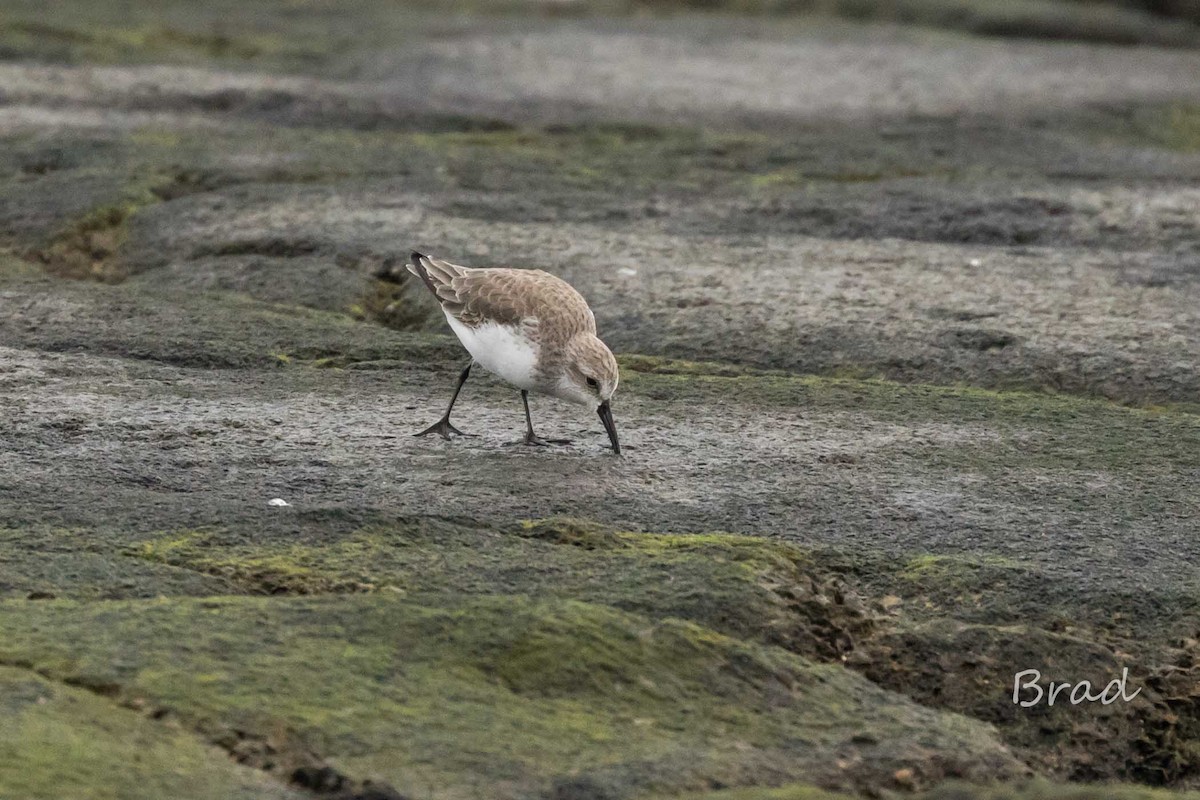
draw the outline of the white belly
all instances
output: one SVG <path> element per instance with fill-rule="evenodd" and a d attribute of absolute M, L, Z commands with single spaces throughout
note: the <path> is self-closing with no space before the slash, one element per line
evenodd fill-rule
<path fill-rule="evenodd" d="M 534 368 L 537 361 L 537 350 L 533 343 L 521 334 L 518 327 L 488 323 L 472 329 L 457 321 L 450 314 L 446 314 L 449 324 L 476 363 L 485 369 L 519 388 L 534 389 Z"/>

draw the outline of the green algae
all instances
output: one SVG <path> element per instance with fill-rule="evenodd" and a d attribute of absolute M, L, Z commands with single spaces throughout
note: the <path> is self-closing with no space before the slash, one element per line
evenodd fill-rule
<path fill-rule="evenodd" d="M 230 96 L 233 109 L 221 128 L 201 132 L 146 125 L 119 142 L 102 133 L 60 133 L 54 142 L 26 142 L 24 150 L 53 149 L 77 162 L 75 168 L 110 173 L 118 164 L 126 174 L 152 169 L 175 170 L 204 184 L 255 182 L 313 184 L 403 174 L 408 186 L 432 189 L 461 188 L 508 193 L 516 180 L 544 212 L 586 219 L 605 219 L 624 209 L 626 217 L 643 215 L 646 204 L 629 204 L 633 190 L 644 194 L 763 199 L 807 184 L 841 184 L 919 177 L 953 180 L 961 169 L 944 155 L 913 152 L 890 141 L 868 136 L 868 141 L 832 148 L 826 143 L 836 134 L 825 127 L 805 131 L 800 139 L 754 133 L 721 133 L 686 127 L 651 128 L 644 131 L 616 125 L 517 127 L 484 118 L 418 114 L 383 120 L 368 106 L 346 108 L 345 115 L 361 115 L 364 129 L 333 127 L 313 108 L 305 124 L 278 125 L 255 120 L 254 94 L 246 94 L 247 108 L 239 110 L 238 97 Z M 504 219 L 505 207 L 462 198 L 446 210 Z M 595 195 L 596 210 L 579 209 L 569 198 L 581 192 Z M 121 162 L 106 161 L 94 150 L 97 138 L 121 156 Z M 283 93 L 276 100 L 302 106 L 304 98 Z M 178 102 L 200 104 L 217 100 L 189 95 Z"/>
<path fill-rule="evenodd" d="M 12 20 L 0 25 L 0 39 L 9 49 L 26 51 L 29 55 L 57 53 L 72 60 L 108 62 L 176 55 L 193 55 L 203 61 L 230 59 L 248 60 L 268 55 L 278 56 L 285 50 L 283 39 L 271 36 L 232 35 L 217 33 L 199 34 L 162 26 L 146 25 L 127 28 L 84 28 L 21 20 Z"/>
<path fill-rule="evenodd" d="M 779 649 L 735 640 L 690 622 L 658 620 L 578 601 L 542 601 L 516 596 L 426 598 L 421 604 L 384 593 L 313 598 L 220 598 L 78 604 L 58 601 L 0 603 L 0 662 L 26 664 L 51 679 L 102 688 L 120 702 L 167 708 L 183 725 L 214 741 L 231 729 L 256 738 L 269 735 L 318 752 L 342 773 L 382 780 L 400 790 L 430 797 L 458 797 L 484 782 L 496 797 L 520 797 L 552 789 L 556 781 L 584 779 L 622 786 L 628 794 L 755 782 L 763 769 L 781 777 L 816 779 L 833 786 L 880 778 L 879 772 L 904 767 L 935 779 L 948 769 L 984 777 L 1010 774 L 1015 766 L 986 727 L 955 716 L 930 712 L 879 690 L 839 666 L 819 666 Z M 835 760 L 869 748 L 869 761 L 844 771 Z M 924 754 L 938 752 L 936 765 Z"/>
<path fill-rule="evenodd" d="M 812 184 L 849 184 L 921 177 L 952 180 L 959 171 L 941 160 L 876 141 L 871 148 L 818 149 L 815 141 L 829 134 L 822 130 L 807 131 L 798 139 L 747 132 L 716 132 L 684 127 L 637 128 L 598 124 L 464 133 L 453 131 L 414 134 L 407 139 L 411 146 L 440 162 L 446 179 L 466 188 L 504 190 L 504 175 L 527 175 L 531 184 L 549 191 L 589 190 L 626 198 L 633 189 L 646 193 L 765 198 Z"/>
<path fill-rule="evenodd" d="M 91 209 L 80 218 L 64 226 L 43 246 L 33 248 L 26 255 L 27 259 L 42 264 L 51 275 L 75 279 L 89 279 L 107 283 L 118 283 L 129 276 L 118 255 L 129 234 L 129 226 L 132 219 L 141 209 L 161 201 L 162 187 L 172 182 L 173 177 L 156 174 L 152 174 L 127 181 L 114 200 Z"/>
<path fill-rule="evenodd" d="M 421 0 L 400 6 L 380 0 L 357 0 L 341 4 L 338 15 L 331 15 L 322 4 L 267 0 L 239 4 L 225 0 L 201 4 L 171 0 L 133 9 L 112 0 L 60 2 L 50 7 L 27 0 L 11 0 L 0 18 L 0 48 L 11 55 L 55 61 L 113 63 L 141 62 L 254 64 L 289 69 L 333 71 L 340 64 L 338 57 L 397 46 L 415 31 L 423 32 L 450 14 L 462 19 L 496 20 L 511 17 L 591 16 L 620 17 L 704 12 L 794 18 L 800 26 L 834 19 L 873 20 L 991 36 L 1044 38 L 1186 46 L 1197 42 L 1196 26 L 1113 4 L 1072 5 L 1046 0 L 896 0 L 881 3 L 858 0 L 603 0 L 583 6 L 566 6 L 530 0 Z"/>
<path fill-rule="evenodd" d="M 144 9 L 131 15 L 129 8 L 115 3 L 65 3 L 34 10 L 12 2 L 0 16 L 0 52 L 26 59 L 58 62 L 111 64 L 158 62 L 193 64 L 263 62 L 296 69 L 326 56 L 330 44 L 315 37 L 286 36 L 277 31 L 229 27 L 208 8 L 197 14 L 172 14 L 170 8 Z"/>
<path fill-rule="evenodd" d="M 954 591 L 966 591 L 977 590 L 986 586 L 998 590 L 1004 587 L 1006 578 L 1020 576 L 1035 569 L 1034 565 L 995 555 L 972 556 L 923 554 L 908 559 L 900 568 L 898 576 L 916 587 Z"/>
<path fill-rule="evenodd" d="M 30 671 L 0 666 L 0 796 L 23 800 L 56 800 L 87 797 L 91 800 L 260 800 L 300 797 L 255 770 L 235 764 L 224 753 L 170 722 L 156 721 L 83 689 L 53 682 Z"/>
<path fill-rule="evenodd" d="M 1192 153 L 1200 151 L 1200 105 L 1184 101 L 1174 101 L 1130 109 L 1109 123 L 1105 132 L 1109 140 L 1143 146 L 1153 146 L 1183 153 Z"/>
<path fill-rule="evenodd" d="M 950 30 L 985 36 L 1075 40 L 1125 44 L 1150 43 L 1163 45 L 1188 46 L 1198 41 L 1195 27 L 1185 22 L 1165 20 L 1145 10 L 1106 3 L 1091 3 L 1077 7 L 1047 0 L 892 0 L 888 2 L 871 2 L 867 0 L 634 0 L 632 6 L 662 13 L 688 10 L 782 17 L 790 15 L 819 14 L 865 21 L 882 21 Z"/>
<path fill-rule="evenodd" d="M 1037 624 L 1054 624 L 1065 609 L 1064 599 L 1050 590 L 1051 579 L 1037 565 L 994 555 L 948 555 L 918 554 L 886 565 L 885 570 L 889 577 L 874 584 L 877 590 L 904 602 L 904 615 L 910 619 L 925 619 L 945 615 L 959 620 L 997 624 L 1012 624 L 1022 622 Z M 1080 610 L 1075 614 L 1078 624 L 1097 623 L 1112 619 L 1105 602 L 1097 602 L 1095 611 Z"/>
<path fill-rule="evenodd" d="M 177 292 L 129 280 L 120 286 L 51 284 L 21 261 L 0 251 L 0 285 L 45 293 L 52 285 L 55 296 L 78 304 L 82 308 L 116 302 L 125 310 L 119 319 L 104 319 L 79 312 L 71 327 L 54 331 L 55 341 L 47 346 L 56 350 L 84 350 L 181 365 L 214 368 L 340 366 L 385 362 L 393 365 L 457 360 L 461 347 L 449 337 L 418 333 L 402 335 L 354 320 L 341 313 L 261 301 L 241 294 L 210 292 L 188 294 L 184 303 Z"/>
<path fill-rule="evenodd" d="M 781 370 L 767 370 L 740 364 L 705 361 L 695 361 L 637 354 L 620 354 L 617 359 L 625 381 L 627 371 L 635 374 L 634 379 L 641 375 L 671 375 L 703 377 L 787 377 L 791 374 Z"/>
<path fill-rule="evenodd" d="M 1165 129 L 1163 137 L 1167 146 L 1183 151 L 1200 151 L 1200 106 L 1180 104 L 1174 104 L 1168 108 L 1166 112 Z"/>
<path fill-rule="evenodd" d="M 373 563 L 382 550 L 372 537 L 354 537 L 324 548 L 293 544 L 275 548 L 250 545 L 231 554 L 221 547 L 219 536 L 211 532 L 197 531 L 151 539 L 128 551 L 146 561 L 184 567 L 190 570 L 220 576 L 255 591 L 268 593 L 313 594 L 367 590 L 376 588 L 365 565 Z"/>
<path fill-rule="evenodd" d="M 871 629 L 873 615 L 863 600 L 836 578 L 815 568 L 805 552 L 788 544 L 728 534 L 668 535 L 620 532 L 575 519 L 555 519 L 524 524 L 512 532 L 420 520 L 402 524 L 374 525 L 332 540 L 263 540 L 246 541 L 230 531 L 202 531 L 151 538 L 127 552 L 141 559 L 194 570 L 236 583 L 253 592 L 303 594 L 370 591 L 398 593 L 415 598 L 449 592 L 472 594 L 518 593 L 532 597 L 598 603 L 656 619 L 683 618 L 735 637 L 782 645 L 797 653 L 835 660 Z"/>
<path fill-rule="evenodd" d="M 1002 723 L 1001 735 L 1034 762 L 1041 758 L 1035 740 L 1049 725 L 1045 717 L 996 716 L 1012 703 L 996 687 L 1011 679 L 1010 664 L 1036 664 L 1051 671 L 1092 676 L 1104 663 L 1120 671 L 1112 653 L 1128 646 L 1103 629 L 1115 601 L 1132 615 L 1124 627 L 1138 629 L 1134 605 L 1100 597 L 1085 601 L 1054 594 L 1050 578 L 1032 566 L 1006 558 L 917 554 L 900 559 L 806 550 L 771 541 L 726 534 L 665 535 L 623 532 L 580 519 L 531 521 L 503 532 L 425 521 L 370 526 L 349 535 L 322 539 L 245 542 L 230 532 L 200 532 L 152 539 L 140 546 L 139 556 L 209 573 L 259 591 L 302 594 L 317 591 L 370 592 L 423 602 L 446 593 L 517 593 L 544 601 L 599 603 L 665 622 L 683 619 L 743 640 L 773 643 L 820 660 L 842 660 L 882 685 L 923 703 Z M 554 693 L 578 682 L 599 682 L 605 691 L 622 692 L 621 659 L 607 660 L 611 646 L 590 635 L 576 646 L 597 657 L 597 673 L 581 673 L 554 654 L 557 627 L 514 652 L 494 669 L 507 685 Z M 1134 718 L 1071 708 L 1053 719 L 1067 738 L 1080 725 L 1102 726 L 1116 742 L 1125 742 L 1134 723 L 1148 731 L 1166 722 L 1154 707 L 1139 707 Z M 1187 733 L 1168 729 L 1163 732 L 1167 749 L 1186 745 Z M 1140 651 L 1136 663 L 1148 665 L 1158 656 Z M 1077 754 L 1069 749 L 1060 757 L 1070 764 Z M 550 673 L 532 681 L 527 675 Z"/>
<path fill-rule="evenodd" d="M 1101 797 L 1111 800 L 1197 800 L 1200 796 L 1197 792 L 1156 789 L 1125 784 L 1069 785 L 1037 779 L 1004 786 L 969 784 L 958 782 L 950 782 L 927 791 L 903 794 L 913 800 L 1092 800 Z M 727 790 L 672 796 L 677 800 L 836 800 L 847 796 L 825 792 L 805 784 L 793 784 L 771 789 L 756 788 Z M 668 800 L 665 795 L 655 800 Z"/>
<path fill-rule="evenodd" d="M 744 646 L 776 645 L 812 658 L 846 664 L 877 684 L 922 704 L 1001 724 L 1000 735 L 1028 761 L 1058 775 L 1175 780 L 1188 767 L 1191 733 L 1168 711 L 1182 701 L 1168 683 L 1155 683 L 1138 704 L 1102 714 L 1074 706 L 1035 716 L 1015 714 L 1005 689 L 1014 664 L 1035 665 L 1054 677 L 1083 676 L 1098 680 L 1132 664 L 1139 686 L 1149 686 L 1158 661 L 1167 651 L 1155 644 L 1132 648 L 1126 631 L 1104 629 L 1114 601 L 1073 599 L 1069 614 L 1063 598 L 1055 599 L 1049 578 L 1031 565 L 1001 557 L 917 554 L 902 559 L 806 550 L 782 543 L 722 533 L 661 535 L 620 531 L 585 520 L 555 518 L 495 531 L 459 522 L 419 519 L 375 523 L 347 533 L 327 532 L 327 526 L 303 523 L 285 535 L 262 531 L 251 541 L 235 531 L 207 530 L 156 536 L 126 551 L 140 559 L 210 574 L 250 592 L 287 596 L 336 591 L 368 603 L 393 601 L 440 609 L 448 604 L 517 600 L 544 608 L 547 616 L 515 640 L 509 639 L 482 671 L 509 691 L 545 700 L 578 699 L 578 692 L 676 705 L 686 690 L 678 675 L 656 677 L 634 634 L 612 638 L 591 612 L 633 615 L 645 629 L 680 631 L 665 662 L 688 661 L 690 648 L 729 640 Z M 1106 773 L 1070 772 L 1090 762 L 1097 748 L 1078 738 L 1084 730 L 1103 730 L 1112 743 Z M 561 723 L 602 743 L 626 736 L 610 723 L 582 722 L 570 714 Z M 1143 734 L 1158 742 L 1141 757 L 1121 761 Z M 759 663 L 738 674 L 766 682 L 772 668 Z M 1176 768 L 1158 773 L 1157 758 L 1177 751 Z M 726 723 L 751 724 L 742 711 L 721 712 Z M 1133 607 L 1119 604 L 1132 614 L 1124 627 L 1139 630 Z M 1047 750 L 1048 730 L 1061 744 Z M 115 682 L 110 676 L 91 678 L 104 686 Z M 890 786 L 894 779 L 884 774 L 877 785 Z M 679 776 L 678 765 L 660 768 Z"/>
<path fill-rule="evenodd" d="M 1120 472 L 1165 477 L 1178 470 L 1200 466 L 1200 416 L 1187 411 L 1132 407 L 1088 397 L 1027 391 L 1006 391 L 963 386 L 942 386 L 790 374 L 643 356 L 623 357 L 622 389 L 666 403 L 719 403 L 736 396 L 739 404 L 836 412 L 843 416 L 846 424 L 861 427 L 864 414 L 877 421 L 908 425 L 953 419 L 965 431 L 946 446 L 907 448 L 906 455 L 916 453 L 940 469 L 993 471 L 1019 464 L 1022 469 L 1108 469 Z M 977 437 L 971 437 L 971 427 L 977 427 Z"/>
<path fill-rule="evenodd" d="M 112 531 L 100 530 L 59 530 L 31 527 L 0 527 L 0 598 L 70 598 L 84 600 L 183 594 L 200 595 L 229 592 L 231 585 L 219 579 L 150 562 L 133 562 L 119 554 L 124 538 Z"/>

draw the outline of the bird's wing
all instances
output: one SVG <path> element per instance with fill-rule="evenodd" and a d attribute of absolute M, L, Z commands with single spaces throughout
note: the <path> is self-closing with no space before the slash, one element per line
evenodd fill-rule
<path fill-rule="evenodd" d="M 531 325 L 552 326 L 568 336 L 579 331 L 595 333 L 595 320 L 583 297 L 566 282 L 544 271 L 502 268 L 476 269 L 462 267 L 415 253 L 410 270 L 421 278 L 439 300 L 444 310 L 466 326 L 475 327 L 487 321 L 508 325 Z"/>
<path fill-rule="evenodd" d="M 422 280 L 426 286 L 443 304 L 448 301 L 456 303 L 457 299 L 452 288 L 452 283 L 454 279 L 464 274 L 469 269 L 427 256 L 417 252 L 412 252 L 410 262 L 407 266 L 408 271 Z"/>

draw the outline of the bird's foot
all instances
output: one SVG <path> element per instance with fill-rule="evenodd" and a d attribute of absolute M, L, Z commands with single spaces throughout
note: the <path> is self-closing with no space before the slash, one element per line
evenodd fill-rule
<path fill-rule="evenodd" d="M 420 437 L 435 433 L 439 435 L 444 439 L 449 440 L 452 434 L 460 436 L 474 436 L 471 434 L 466 434 L 451 424 L 448 417 L 444 417 L 436 423 L 428 428 L 413 436 Z"/>
<path fill-rule="evenodd" d="M 532 433 L 527 433 L 523 438 L 507 444 L 511 446 L 521 445 L 546 447 L 560 445 L 569 445 L 573 443 L 573 440 L 565 439 L 545 439 Z"/>

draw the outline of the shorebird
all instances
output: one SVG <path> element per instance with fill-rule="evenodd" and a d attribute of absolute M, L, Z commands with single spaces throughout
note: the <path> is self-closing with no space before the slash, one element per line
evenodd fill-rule
<path fill-rule="evenodd" d="M 450 423 L 450 413 L 475 363 L 521 390 L 527 427 L 523 443 L 529 445 L 570 444 L 570 440 L 543 439 L 534 434 L 527 395 L 533 391 L 594 408 L 603 423 L 615 455 L 621 452 L 609 404 L 620 380 L 616 360 L 609 348 L 596 335 L 595 317 L 583 297 L 566 282 L 541 270 L 498 268 L 466 268 L 413 251 L 408 270 L 421 279 L 440 304 L 450 326 L 472 357 L 460 373 L 447 410 L 440 420 L 416 436 L 436 433 L 445 438 L 464 434 Z"/>

